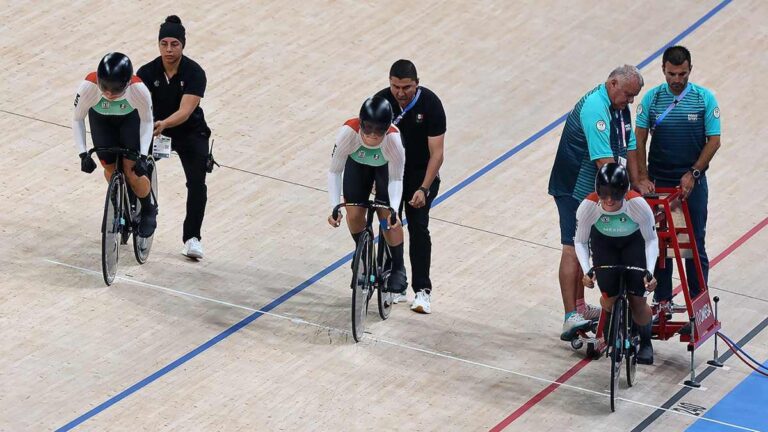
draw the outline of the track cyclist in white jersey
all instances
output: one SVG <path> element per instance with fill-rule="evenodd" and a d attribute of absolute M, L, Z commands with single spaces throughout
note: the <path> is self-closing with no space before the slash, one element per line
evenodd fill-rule
<path fill-rule="evenodd" d="M 338 131 L 328 176 L 328 186 L 330 202 L 332 208 L 339 204 L 342 191 L 346 203 L 367 204 L 374 182 L 376 186 L 375 202 L 388 205 L 396 211 L 399 207 L 403 191 L 403 176 L 405 160 L 405 152 L 398 129 L 392 125 L 393 112 L 390 103 L 383 97 L 375 96 L 366 100 L 361 107 L 359 117 L 348 120 Z M 390 248 L 392 257 L 392 270 L 386 291 L 403 294 L 407 288 L 407 277 L 405 271 L 403 256 L 403 229 L 399 218 L 394 225 L 388 226 L 384 233 L 385 239 Z M 346 208 L 347 214 L 347 225 L 356 245 L 366 225 L 366 208 L 350 206 Z M 334 227 L 340 226 L 343 215 L 339 212 L 338 218 L 328 217 L 328 223 Z M 378 216 L 382 224 L 386 224 L 390 215 L 382 210 L 378 210 Z"/>
<path fill-rule="evenodd" d="M 118 52 L 113 52 L 104 56 L 100 62 L 96 72 L 89 73 L 80 85 L 74 103 L 73 129 L 75 142 L 81 161 L 81 171 L 88 173 L 94 172 L 96 165 L 86 151 L 85 117 L 88 116 L 94 148 L 120 147 L 132 150 L 140 154 L 137 160 L 131 160 L 131 156 L 126 155 L 123 159 L 123 171 L 132 190 L 141 202 L 141 216 L 138 230 L 141 237 L 151 237 L 156 228 L 157 204 L 152 201 L 147 159 L 152 139 L 153 124 L 151 96 L 148 89 L 137 76 L 133 75 L 132 63 L 126 55 Z M 114 153 L 96 151 L 104 170 L 105 178 L 109 181 L 116 166 L 117 157 Z"/>
<path fill-rule="evenodd" d="M 659 253 L 658 239 L 655 229 L 655 219 L 650 207 L 643 197 L 635 192 L 629 192 L 629 179 L 626 169 L 618 163 L 607 163 L 600 168 L 595 179 L 595 191 L 586 197 L 577 210 L 577 227 L 575 239 L 576 254 L 584 274 L 583 282 L 586 287 L 593 288 L 595 277 L 602 293 L 601 304 L 608 315 L 606 322 L 610 322 L 612 308 L 618 294 L 620 273 L 613 270 L 599 271 L 590 278 L 587 274 L 591 267 L 589 261 L 591 247 L 594 266 L 623 265 L 644 268 L 648 271 L 646 276 L 636 272 L 626 272 L 625 277 L 629 302 L 640 339 L 640 346 L 636 361 L 641 364 L 653 364 L 653 350 L 651 342 L 651 325 L 652 313 L 644 296 L 656 288 L 657 281 L 652 275 Z"/>

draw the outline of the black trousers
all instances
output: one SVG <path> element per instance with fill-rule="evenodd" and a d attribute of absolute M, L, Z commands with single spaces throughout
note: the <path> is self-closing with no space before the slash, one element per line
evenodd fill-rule
<path fill-rule="evenodd" d="M 196 132 L 173 138 L 172 144 L 180 159 L 185 173 L 187 190 L 186 215 L 183 227 L 183 243 L 195 236 L 202 240 L 201 228 L 204 217 L 207 200 L 206 171 L 206 161 L 209 150 L 209 135 L 201 132 Z"/>
<path fill-rule="evenodd" d="M 432 287 L 430 276 L 431 254 L 432 244 L 429 229 L 429 212 L 433 201 L 438 193 L 440 181 L 437 177 L 430 187 L 430 193 L 426 200 L 426 206 L 419 208 L 414 208 L 408 203 L 421 185 L 425 174 L 423 170 L 410 172 L 406 170 L 404 177 L 404 189 L 400 211 L 400 218 L 404 210 L 408 222 L 409 244 L 409 254 L 412 271 L 411 282 L 414 292 L 424 290 L 430 294 Z"/>

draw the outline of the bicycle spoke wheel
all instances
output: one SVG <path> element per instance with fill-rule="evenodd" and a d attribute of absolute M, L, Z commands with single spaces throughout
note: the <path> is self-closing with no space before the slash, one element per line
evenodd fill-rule
<path fill-rule="evenodd" d="M 353 274 L 351 286 L 352 290 L 352 332 L 354 340 L 358 342 L 362 339 L 364 332 L 365 319 L 367 312 L 369 293 L 372 288 L 370 281 L 370 263 L 368 250 L 369 250 L 370 235 L 367 231 L 363 231 L 358 241 L 358 244 L 353 259 Z"/>
<path fill-rule="evenodd" d="M 138 236 L 138 225 L 135 225 L 133 231 L 133 247 L 135 258 L 139 264 L 144 264 L 147 260 L 152 246 L 154 234 L 151 236 L 146 238 Z M 153 202 L 157 203 L 158 189 L 158 185 L 156 167 L 155 161 L 151 158 L 148 159 L 149 172 L 149 176 L 151 183 L 151 190 Z M 136 203 L 136 213 L 134 216 L 140 215 L 141 209 L 141 203 L 137 198 Z M 138 217 L 134 217 L 134 221 L 138 221 Z"/>
<path fill-rule="evenodd" d="M 104 281 L 108 286 L 113 283 L 117 272 L 118 256 L 123 220 L 122 215 L 122 194 L 121 189 L 122 177 L 117 173 L 112 176 L 109 184 L 105 202 L 104 214 L 102 224 L 102 270 Z"/>
<path fill-rule="evenodd" d="M 389 292 L 385 292 L 384 289 L 387 285 L 391 269 L 385 269 L 385 263 L 388 262 L 391 258 L 389 249 L 383 237 L 380 234 L 377 251 L 377 266 L 380 270 L 380 278 L 378 288 L 378 308 L 380 317 L 385 321 L 390 315 L 393 302 L 393 294 Z"/>

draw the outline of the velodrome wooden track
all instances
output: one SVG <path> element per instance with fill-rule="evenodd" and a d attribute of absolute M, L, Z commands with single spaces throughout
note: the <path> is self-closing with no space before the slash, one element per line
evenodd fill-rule
<path fill-rule="evenodd" d="M 609 414 L 607 361 L 580 362 L 584 356 L 558 340 L 562 311 L 556 272 L 560 251 L 556 208 L 545 191 L 565 112 L 621 63 L 641 64 L 647 90 L 663 81 L 659 49 L 678 40 L 693 52 L 693 81 L 715 90 L 722 110 L 723 144 L 708 173 L 710 189 L 708 250 L 717 260 L 710 274 L 712 294 L 720 296 L 723 331 L 736 340 L 745 338 L 747 350 L 760 360 L 768 358 L 766 263 L 766 147 L 768 4 L 762 1 L 599 2 L 595 1 L 363 2 L 349 1 L 265 2 L 4 2 L 0 10 L 0 150 L 0 430 L 216 430 L 468 430 L 573 431 L 684 430 L 697 419 L 674 410 L 648 418 L 681 390 L 689 359 L 683 343 L 656 343 L 656 365 L 639 368 L 637 386 L 623 390 L 617 413 Z M 194 263 L 179 255 L 186 189 L 179 161 L 175 157 L 159 164 L 161 213 L 150 262 L 140 267 L 123 247 L 118 283 L 106 288 L 101 280 L 99 230 L 105 185 L 101 176 L 81 174 L 71 132 L 72 103 L 77 85 L 107 51 L 125 51 L 138 66 L 155 57 L 158 26 L 171 13 L 180 15 L 187 29 L 187 54 L 206 69 L 209 87 L 202 104 L 215 137 L 217 159 L 226 166 L 209 175 L 209 199 L 203 236 L 207 259 Z M 385 323 L 369 314 L 370 338 L 356 345 L 349 334 L 349 234 L 328 227 L 325 179 L 335 132 L 344 120 L 355 115 L 363 99 L 386 85 L 389 65 L 400 57 L 415 61 L 423 84 L 441 96 L 449 118 L 441 197 L 433 210 L 433 315 L 416 315 L 401 303 Z M 752 371 L 731 357 L 726 371 L 715 371 L 703 381 L 705 391 L 690 391 L 677 401 L 710 408 Z M 703 372 L 712 349 L 711 340 L 697 352 L 697 372 Z M 739 421 L 712 423 L 723 430 L 741 430 Z M 557 378 L 567 385 L 549 386 Z"/>

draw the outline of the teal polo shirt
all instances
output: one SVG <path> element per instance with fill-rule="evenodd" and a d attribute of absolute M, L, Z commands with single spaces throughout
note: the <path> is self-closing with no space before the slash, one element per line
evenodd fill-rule
<path fill-rule="evenodd" d="M 626 158 L 627 152 L 636 149 L 636 141 L 631 124 L 631 114 L 628 107 L 620 111 L 612 108 L 605 84 L 600 84 L 581 98 L 567 117 L 550 177 L 548 193 L 554 196 L 571 196 L 580 202 L 590 193 L 594 191 L 594 181 L 597 171 L 595 160 L 603 158 Z"/>
<path fill-rule="evenodd" d="M 659 125 L 653 128 L 657 119 L 672 103 L 675 97 L 665 82 L 647 92 L 637 108 L 636 115 L 637 126 L 646 129 L 653 129 L 648 157 L 648 165 L 649 176 L 653 179 L 676 182 L 691 168 L 698 159 L 706 143 L 707 137 L 720 135 L 721 131 L 719 106 L 711 90 L 689 82 L 690 89 L 683 99 L 665 116 Z"/>

